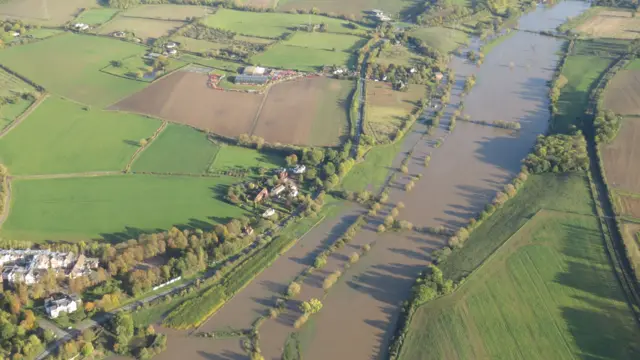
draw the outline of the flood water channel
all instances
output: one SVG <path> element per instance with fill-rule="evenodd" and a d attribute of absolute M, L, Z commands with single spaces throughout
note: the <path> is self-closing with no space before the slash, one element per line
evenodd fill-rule
<path fill-rule="evenodd" d="M 403 140 L 402 150 L 395 158 L 391 171 L 396 172 L 409 151 L 413 150 L 408 176 L 398 172 L 389 193 L 390 203 L 404 202 L 405 207 L 397 218 L 411 222 L 416 226 L 440 226 L 456 229 L 478 213 L 520 170 L 522 160 L 533 146 L 536 136 L 545 132 L 549 121 L 548 85 L 558 61 L 562 40 L 528 32 L 554 29 L 568 18 L 579 14 L 588 8 L 588 2 L 564 1 L 552 7 L 540 7 L 520 18 L 518 31 L 505 39 L 485 56 L 483 65 L 478 67 L 462 57 L 453 57 L 450 66 L 457 74 L 449 103 L 438 129 L 431 135 L 426 135 L 426 125 L 418 122 Z M 432 251 L 446 244 L 445 238 L 411 232 L 379 234 L 374 230 L 391 209 L 387 206 L 353 238 L 352 242 L 330 256 L 326 266 L 305 279 L 301 292 L 279 317 L 265 321 L 259 329 L 262 354 L 266 360 L 280 359 L 286 339 L 295 330 L 293 323 L 298 315 L 297 302 L 320 297 L 324 305 L 299 332 L 302 357 L 307 360 L 346 359 L 385 359 L 401 308 L 416 277 L 426 266 Z M 315 256 L 338 238 L 363 210 L 356 206 L 349 206 L 337 217 L 327 220 L 315 228 L 207 321 L 199 331 L 250 328 L 253 321 L 275 305 L 275 301 L 293 279 L 312 263 Z M 158 360 L 191 359 L 222 360 L 247 358 L 238 339 L 222 340 L 191 337 L 189 333 L 159 329 L 168 334 L 168 350 L 153 358 Z M 451 117 L 461 100 L 464 104 L 463 114 L 476 121 L 518 121 L 522 130 L 514 131 L 460 121 L 451 134 L 447 130 Z M 345 272 L 325 296 L 321 282 L 329 273 L 344 266 L 350 254 L 365 244 L 371 244 L 371 250 Z M 476 73 L 477 81 L 470 94 L 462 96 L 465 78 Z M 422 177 L 410 193 L 403 190 L 411 175 L 421 173 Z M 424 167 L 424 157 L 431 154 L 430 167 Z M 436 148 L 438 139 L 443 144 Z"/>

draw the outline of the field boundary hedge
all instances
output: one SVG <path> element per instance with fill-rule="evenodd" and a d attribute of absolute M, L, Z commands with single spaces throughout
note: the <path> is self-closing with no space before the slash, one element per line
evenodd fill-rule
<path fill-rule="evenodd" d="M 129 161 L 126 165 L 123 171 L 125 173 L 129 173 L 132 166 L 139 157 L 142 152 L 152 145 L 152 144 L 162 132 L 166 129 L 168 125 L 168 121 L 163 121 L 159 128 L 148 138 L 146 143 L 138 148 L 131 157 Z"/>
<path fill-rule="evenodd" d="M 10 131 L 16 127 L 25 119 L 45 100 L 49 97 L 49 93 L 45 93 L 45 94 L 39 97 L 23 112 L 16 118 L 6 127 L 0 131 L 0 139 L 4 136 Z"/>

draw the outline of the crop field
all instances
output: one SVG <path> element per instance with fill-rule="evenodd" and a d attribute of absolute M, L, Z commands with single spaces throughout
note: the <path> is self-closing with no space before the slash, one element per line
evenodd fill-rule
<path fill-rule="evenodd" d="M 68 21 L 71 21 L 81 8 L 86 8 L 97 7 L 96 0 L 9 0 L 0 4 L 0 17 L 14 17 L 23 19 L 23 20 L 49 26 L 61 25 Z"/>
<path fill-rule="evenodd" d="M 604 107 L 618 114 L 625 115 L 640 115 L 640 70 L 632 70 L 626 69 L 618 72 L 612 80 L 608 84 L 604 96 Z"/>
<path fill-rule="evenodd" d="M 100 8 L 96 9 L 90 9 L 83 12 L 76 20 L 78 22 L 87 24 L 93 26 L 104 23 L 114 17 L 119 11 L 118 9 L 108 8 Z"/>
<path fill-rule="evenodd" d="M 147 42 L 166 35 L 171 31 L 183 26 L 185 23 L 181 21 L 160 20 L 129 17 L 123 16 L 119 16 L 98 29 L 101 35 L 108 35 L 114 32 L 119 31 L 131 32 L 137 37 Z"/>
<path fill-rule="evenodd" d="M 339 34 L 316 32 L 296 32 L 291 39 L 290 39 L 283 43 L 290 46 L 296 46 L 314 49 L 337 51 L 354 52 L 363 46 L 367 41 L 366 39 L 352 35 Z"/>
<path fill-rule="evenodd" d="M 406 119 L 419 100 L 425 97 L 425 87 L 418 85 L 410 85 L 409 92 L 396 91 L 392 89 L 390 84 L 379 82 L 369 82 L 367 85 L 367 105 L 365 116 L 364 133 L 374 136 L 379 142 L 393 135 Z"/>
<path fill-rule="evenodd" d="M 227 47 L 227 45 L 220 43 L 205 40 L 197 39 L 190 38 L 182 36 L 175 36 L 171 39 L 181 44 L 187 50 L 193 52 L 206 52 L 210 50 L 217 49 L 221 49 Z"/>
<path fill-rule="evenodd" d="M 206 134 L 189 127 L 173 124 L 169 124 L 167 128 L 163 131 L 135 161 L 132 168 L 132 172 L 147 172 L 193 174 L 201 174 L 206 172 L 219 151 L 220 147 L 207 140 Z"/>
<path fill-rule="evenodd" d="M 489 255 L 495 246 L 508 239 L 455 293 L 428 303 L 417 310 L 411 321 L 410 329 L 403 346 L 400 359 L 510 358 L 540 359 L 602 358 L 633 359 L 640 356 L 640 344 L 635 340 L 640 334 L 606 254 L 597 219 L 594 215 L 586 181 L 580 176 L 550 176 L 532 177 L 525 190 L 473 233 L 465 248 L 447 259 L 443 268 L 446 277 L 456 278 L 479 264 L 477 260 Z M 529 219 L 541 206 L 545 209 Z"/>
<path fill-rule="evenodd" d="M 315 71 L 325 65 L 343 65 L 354 66 L 355 57 L 354 54 L 342 51 L 337 51 L 313 49 L 295 46 L 290 46 L 283 43 L 279 43 L 272 46 L 265 52 L 252 57 L 252 62 L 260 65 L 284 69 L 293 69 L 303 71 Z"/>
<path fill-rule="evenodd" d="M 383 10 L 386 14 L 403 19 L 408 13 L 411 8 L 420 4 L 420 1 L 410 0 L 394 0 L 390 1 L 382 0 L 351 0 L 347 1 L 335 0 L 279 0 L 277 9 L 281 11 L 287 11 L 301 9 L 310 10 L 315 7 L 322 12 L 346 15 L 352 15 L 357 18 L 361 18 L 367 16 L 366 12 L 375 9 Z"/>
<path fill-rule="evenodd" d="M 138 55 L 134 55 L 123 59 L 119 59 L 120 63 L 118 67 L 111 64 L 100 70 L 109 74 L 133 79 L 143 81 L 150 82 L 174 70 L 187 65 L 187 63 L 172 58 L 169 60 L 169 64 L 164 71 L 160 70 L 157 71 L 153 70 L 153 60 L 148 60 L 143 57 Z"/>
<path fill-rule="evenodd" d="M 630 11 L 603 10 L 597 11 L 577 25 L 575 29 L 579 32 L 592 37 L 603 38 L 634 39 L 640 37 L 638 30 L 640 27 L 640 19 L 636 17 L 632 17 Z"/>
<path fill-rule="evenodd" d="M 412 32 L 410 35 L 414 36 L 422 41 L 429 46 L 434 48 L 444 54 L 451 52 L 461 46 L 467 44 L 469 40 L 469 36 L 465 33 L 459 30 L 440 27 L 430 27 L 428 28 L 420 28 Z"/>
<path fill-rule="evenodd" d="M 263 96 L 253 94 L 215 90 L 207 86 L 207 75 L 193 72 L 179 71 L 157 81 L 142 91 L 131 96 L 113 105 L 110 109 L 141 113 L 206 130 L 207 129 L 215 133 L 231 137 L 250 132 L 255 117 Z"/>
<path fill-rule="evenodd" d="M 212 27 L 228 30 L 244 35 L 272 38 L 278 38 L 286 32 L 290 32 L 289 28 L 307 24 L 310 22 L 314 24 L 326 23 L 330 32 L 350 34 L 363 34 L 365 30 L 358 26 L 354 30 L 346 26 L 349 22 L 347 21 L 315 15 L 305 15 L 282 13 L 263 13 L 247 12 L 224 9 L 219 9 L 215 14 L 206 18 L 205 24 Z"/>
<path fill-rule="evenodd" d="M 128 10 L 124 13 L 125 16 L 132 17 L 149 18 L 153 19 L 172 20 L 184 21 L 188 17 L 202 17 L 211 13 L 212 9 L 208 7 L 204 6 L 180 5 L 164 4 L 144 5 L 135 7 Z"/>
<path fill-rule="evenodd" d="M 52 37 L 46 40 L 25 45 L 8 48 L 0 52 L 0 63 L 43 86 L 49 91 L 93 106 L 103 107 L 143 88 L 146 84 L 139 82 L 125 79 L 104 73 L 98 70 L 108 65 L 111 60 L 117 60 L 134 55 L 139 55 L 145 51 L 142 47 L 126 42 L 99 37 L 70 34 Z"/>
<path fill-rule="evenodd" d="M 275 85 L 270 89 L 265 104 L 260 113 L 258 121 L 253 134 L 267 139 L 267 141 L 303 145 L 326 146 L 334 146 L 341 143 L 341 137 L 348 133 L 348 123 L 347 114 L 349 105 L 348 99 L 354 88 L 353 82 L 330 79 L 323 77 L 316 77 L 290 81 Z"/>
<path fill-rule="evenodd" d="M 137 143 L 141 139 L 150 137 L 159 126 L 161 122 L 132 114 L 126 114 L 95 110 L 86 110 L 78 104 L 55 97 L 50 97 L 41 104 L 20 124 L 0 139 L 0 163 L 4 163 L 9 168 L 12 175 L 54 174 L 122 170 L 138 147 Z"/>
<path fill-rule="evenodd" d="M 14 180 L 12 184 L 13 192 L 10 214 L 0 233 L 6 238 L 36 241 L 53 240 L 83 240 L 103 237 L 107 240 L 126 240 L 136 236 L 139 231 L 155 231 L 181 225 L 201 228 L 241 216 L 244 210 L 218 199 L 227 184 L 237 182 L 237 178 L 225 177 L 195 177 L 132 175 L 117 175 L 111 176 L 58 179 Z"/>
<path fill-rule="evenodd" d="M 640 118 L 634 117 L 625 117 L 622 123 L 621 129 L 612 143 L 602 147 L 602 157 L 604 162 L 604 166 L 609 184 L 614 188 L 623 190 L 632 193 L 640 194 L 640 175 L 637 162 L 640 157 L 640 149 L 637 145 L 640 140 Z"/>
<path fill-rule="evenodd" d="M 413 66 L 418 64 L 422 62 L 421 57 L 418 55 L 412 52 L 406 47 L 402 45 L 392 45 L 394 46 L 389 46 L 381 52 L 379 56 L 376 60 L 376 63 L 383 65 L 395 64 L 401 66 Z"/>

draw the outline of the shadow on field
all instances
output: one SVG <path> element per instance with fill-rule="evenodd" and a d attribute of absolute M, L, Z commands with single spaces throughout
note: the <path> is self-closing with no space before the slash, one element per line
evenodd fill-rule
<path fill-rule="evenodd" d="M 143 229 L 132 227 L 127 226 L 124 230 L 120 232 L 110 233 L 101 233 L 100 236 L 106 241 L 113 244 L 127 241 L 133 239 L 137 239 L 140 235 L 152 233 L 157 233 L 165 231 L 165 229 Z"/>
<path fill-rule="evenodd" d="M 202 351 L 198 351 L 198 353 L 203 359 L 212 360 L 248 360 L 248 355 L 230 351 L 226 350 L 219 354 L 214 354 Z"/>

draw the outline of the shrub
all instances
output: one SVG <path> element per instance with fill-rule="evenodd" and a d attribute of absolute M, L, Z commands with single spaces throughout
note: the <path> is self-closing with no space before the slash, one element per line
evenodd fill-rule
<path fill-rule="evenodd" d="M 326 255 L 322 254 L 321 254 L 317 256 L 314 262 L 314 267 L 317 269 L 319 269 L 325 266 L 327 262 L 327 260 Z"/>
<path fill-rule="evenodd" d="M 405 185 L 405 191 L 410 191 L 414 188 L 415 184 L 413 180 L 409 182 Z"/>
<path fill-rule="evenodd" d="M 316 299 L 317 298 L 313 298 L 308 301 L 302 302 L 300 305 L 300 310 L 305 314 L 314 314 L 318 312 L 322 309 L 323 305 L 320 300 Z"/>
<path fill-rule="evenodd" d="M 353 252 L 349 258 L 349 261 L 351 264 L 356 263 L 359 259 L 360 258 L 358 253 L 354 252 L 354 254 Z"/>
<path fill-rule="evenodd" d="M 287 296 L 289 297 L 293 297 L 297 296 L 300 292 L 301 288 L 301 285 L 298 283 L 294 281 L 288 287 L 287 292 Z"/>
<path fill-rule="evenodd" d="M 398 216 L 399 212 L 398 208 L 393 208 L 390 213 L 393 218 L 394 216 L 394 218 Z"/>
<path fill-rule="evenodd" d="M 397 203 L 396 208 L 401 209 L 405 208 L 405 204 L 404 203 L 400 201 L 400 202 Z"/>
<path fill-rule="evenodd" d="M 309 317 L 309 314 L 305 313 L 303 313 L 294 323 L 294 328 L 299 329 L 301 326 L 305 324 Z"/>
<path fill-rule="evenodd" d="M 362 250 L 363 248 L 363 252 L 366 252 L 370 251 L 371 247 L 371 245 L 369 244 L 365 244 L 364 246 L 363 244 Z"/>
<path fill-rule="evenodd" d="M 408 167 L 406 165 L 402 165 L 401 168 L 401 172 L 404 174 L 408 174 Z"/>
<path fill-rule="evenodd" d="M 389 227 L 393 225 L 394 221 L 394 217 L 390 215 L 386 217 L 385 216 L 384 222 L 384 226 Z"/>
<path fill-rule="evenodd" d="M 384 225 L 380 224 L 377 228 L 377 232 L 380 233 L 384 232 L 386 231 L 386 227 Z"/>

